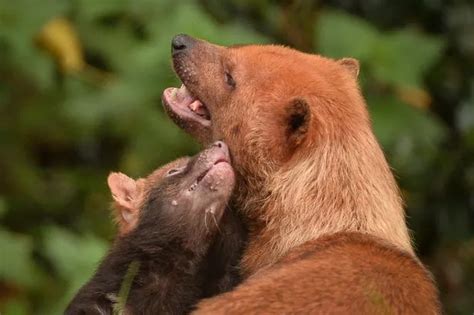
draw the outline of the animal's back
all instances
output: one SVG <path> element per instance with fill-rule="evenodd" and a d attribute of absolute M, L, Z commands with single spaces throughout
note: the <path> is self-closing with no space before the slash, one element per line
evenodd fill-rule
<path fill-rule="evenodd" d="M 338 314 L 439 314 L 440 310 L 437 290 L 430 275 L 415 258 L 371 236 L 357 233 L 337 233 L 304 244 L 294 249 L 278 263 L 257 273 L 233 291 L 216 298 L 202 302 L 199 306 L 197 313 L 210 314 Z"/>

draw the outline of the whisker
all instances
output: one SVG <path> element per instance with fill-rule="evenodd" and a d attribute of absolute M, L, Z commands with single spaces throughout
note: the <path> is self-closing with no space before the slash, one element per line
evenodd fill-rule
<path fill-rule="evenodd" d="M 205 216 L 204 218 L 206 230 L 208 233 L 210 232 L 207 224 L 207 219 L 208 211 L 205 211 Z"/>
<path fill-rule="evenodd" d="M 219 226 L 215 217 L 215 215 L 216 214 L 212 213 L 212 217 L 217 229 L 219 232 L 219 234 L 222 234 L 222 231 L 221 231 Z"/>

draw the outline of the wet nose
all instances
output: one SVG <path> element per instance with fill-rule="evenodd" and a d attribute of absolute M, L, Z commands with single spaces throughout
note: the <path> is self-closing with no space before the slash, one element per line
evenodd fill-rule
<path fill-rule="evenodd" d="M 222 141 L 217 141 L 212 144 L 211 148 L 217 148 L 217 150 L 213 152 L 221 152 L 217 154 L 219 154 L 223 153 L 227 158 L 228 159 L 230 158 L 230 154 L 229 149 L 226 143 Z"/>
<path fill-rule="evenodd" d="M 174 36 L 171 43 L 172 49 L 172 53 L 175 53 L 184 51 L 190 48 L 194 45 L 195 41 L 195 39 L 185 34 L 181 34 Z"/>
<path fill-rule="evenodd" d="M 223 149 L 228 149 L 227 145 L 222 141 L 217 141 L 211 146 L 217 147 Z"/>

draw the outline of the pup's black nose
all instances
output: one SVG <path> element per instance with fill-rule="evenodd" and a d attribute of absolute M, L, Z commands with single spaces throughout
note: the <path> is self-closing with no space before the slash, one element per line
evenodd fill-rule
<path fill-rule="evenodd" d="M 214 159 L 217 161 L 226 161 L 230 164 L 230 153 L 227 144 L 222 141 L 216 141 L 209 147 L 208 152 L 208 158 Z"/>
<path fill-rule="evenodd" d="M 184 51 L 187 49 L 191 48 L 194 44 L 195 43 L 195 39 L 185 34 L 180 34 L 175 36 L 172 40 L 171 44 L 173 53 Z"/>
<path fill-rule="evenodd" d="M 229 150 L 228 149 L 228 148 L 226 144 L 222 141 L 216 141 L 216 142 L 212 144 L 212 146 L 217 147 L 221 149 Z"/>

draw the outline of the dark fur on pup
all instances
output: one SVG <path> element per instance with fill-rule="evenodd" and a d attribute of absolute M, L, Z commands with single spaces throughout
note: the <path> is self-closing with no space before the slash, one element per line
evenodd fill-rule
<path fill-rule="evenodd" d="M 227 204 L 234 185 L 234 173 L 231 166 L 227 146 L 221 142 L 217 142 L 193 158 L 182 158 L 159 169 L 145 179 L 133 180 L 122 174 L 114 173 L 109 176 L 109 184 L 116 203 L 115 208 L 119 214 L 119 234 L 109 252 L 90 281 L 81 288 L 66 310 L 66 314 L 111 314 L 116 298 L 131 262 L 139 262 L 139 269 L 133 279 L 124 310 L 124 314 L 183 314 L 191 311 L 197 300 L 231 289 L 238 281 L 238 271 L 236 267 L 244 240 L 244 232 L 237 217 L 228 209 Z"/>

